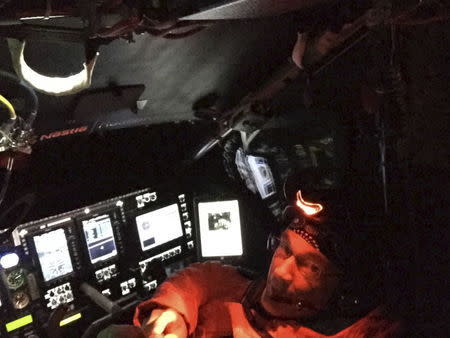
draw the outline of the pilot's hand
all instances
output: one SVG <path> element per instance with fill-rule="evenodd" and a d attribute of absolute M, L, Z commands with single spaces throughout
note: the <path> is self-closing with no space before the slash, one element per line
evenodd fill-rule
<path fill-rule="evenodd" d="M 144 323 L 143 328 L 146 337 L 153 338 L 186 338 L 188 334 L 186 324 L 182 316 L 178 312 L 174 310 L 169 308 L 170 309 L 154 309 L 151 314 L 150 318 Z"/>

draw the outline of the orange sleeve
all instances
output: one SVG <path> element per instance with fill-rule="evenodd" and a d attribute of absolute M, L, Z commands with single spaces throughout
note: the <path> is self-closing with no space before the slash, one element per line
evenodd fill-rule
<path fill-rule="evenodd" d="M 367 316 L 361 319 L 351 326 L 337 334 L 336 337 L 354 337 L 356 338 L 363 337 L 386 338 L 403 337 L 404 330 L 402 322 L 391 319 L 382 307 L 378 307 L 367 315 Z"/>
<path fill-rule="evenodd" d="M 148 317 L 154 308 L 172 308 L 181 314 L 185 320 L 190 334 L 194 331 L 197 325 L 198 315 L 198 308 L 212 300 L 221 298 L 230 301 L 239 301 L 242 297 L 250 281 L 244 277 L 232 266 L 223 265 L 218 262 L 206 262 L 204 263 L 195 263 L 175 274 L 169 278 L 162 284 L 159 287 L 152 298 L 138 305 L 134 317 L 134 325 L 141 326 L 144 320 Z"/>

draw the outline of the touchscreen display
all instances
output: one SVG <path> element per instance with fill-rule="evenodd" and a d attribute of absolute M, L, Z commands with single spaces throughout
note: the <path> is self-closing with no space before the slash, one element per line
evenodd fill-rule
<path fill-rule="evenodd" d="M 239 212 L 239 205 L 237 200 L 202 202 L 198 203 L 199 223 L 201 251 L 203 257 L 241 256 L 243 253 L 240 217 Z"/>
<path fill-rule="evenodd" d="M 183 235 L 179 212 L 177 204 L 173 204 L 166 207 L 146 213 L 136 217 L 136 222 L 142 250 L 145 251 L 180 237 Z"/>
<path fill-rule="evenodd" d="M 63 229 L 58 229 L 47 233 L 33 237 L 44 280 L 47 282 L 71 273 L 73 269 L 72 263 L 68 247 L 65 233 Z"/>
<path fill-rule="evenodd" d="M 100 261 L 104 261 L 117 255 L 117 250 L 111 222 L 109 215 L 103 215 L 91 219 L 82 221 L 84 234 L 86 242 L 91 263 L 94 264 Z"/>

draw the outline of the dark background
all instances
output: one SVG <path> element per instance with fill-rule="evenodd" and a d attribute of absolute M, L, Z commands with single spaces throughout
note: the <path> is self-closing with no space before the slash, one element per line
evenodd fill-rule
<path fill-rule="evenodd" d="M 23 168 L 14 172 L 2 209 L 6 208 L 28 192 L 36 195 L 36 204 L 23 221 L 36 219 L 77 208 L 141 188 L 159 186 L 202 193 L 230 191 L 240 194 L 247 208 L 245 238 L 259 234 L 258 245 L 249 250 L 257 257 L 264 252 L 262 246 L 266 231 L 262 225 L 274 221 L 257 198 L 243 191 L 241 186 L 227 177 L 222 164 L 222 150 L 220 146 L 196 163 L 186 166 L 191 154 L 214 129 L 211 123 L 194 119 L 191 104 L 202 95 L 215 90 L 221 94 L 220 104 L 224 107 L 231 107 L 279 64 L 287 59 L 294 41 L 295 26 L 290 20 L 287 25 L 275 19 L 251 24 L 223 24 L 174 45 L 166 41 L 154 41 L 148 37 L 139 37 L 137 44 L 129 45 L 119 40 L 106 48 L 94 74 L 94 87 L 106 86 L 112 79 L 122 84 L 146 83 L 147 87 L 143 98 L 151 100 L 140 127 L 106 131 L 89 135 L 71 136 L 39 143 Z M 382 297 L 394 305 L 392 311 L 407 319 L 410 336 L 439 337 L 447 321 L 448 306 L 446 302 L 448 273 L 448 205 L 447 201 L 448 163 L 448 142 L 449 24 L 442 23 L 402 28 L 399 58 L 407 88 L 407 115 L 402 117 L 402 128 L 393 130 L 401 134 L 389 150 L 393 154 L 388 188 L 392 210 L 387 216 L 382 213 L 378 145 L 370 137 L 373 117 L 362 108 L 360 96 L 361 84 L 371 78 L 371 61 L 368 45 L 364 43 L 341 58 L 313 81 L 312 95 L 315 105 L 332 113 L 346 132 L 348 147 L 346 162 L 353 211 L 360 215 L 370 215 L 364 224 L 365 242 L 373 243 L 372 253 L 384 252 L 386 268 L 381 271 Z M 31 44 L 27 54 L 37 69 L 60 75 L 77 70 L 81 53 L 69 52 L 68 46 L 46 46 Z M 58 115 L 63 108 L 65 99 L 52 98 L 40 95 L 42 106 L 38 124 L 65 120 Z M 303 84 L 294 84 L 279 96 L 289 104 L 282 109 L 295 108 L 303 94 Z M 10 70 L 6 48 L 1 48 L 2 69 Z M 3 221 L 2 228 L 15 220 L 9 218 Z M 373 273 L 376 267 L 368 265 L 367 270 Z M 260 268 L 263 262 L 255 262 Z"/>

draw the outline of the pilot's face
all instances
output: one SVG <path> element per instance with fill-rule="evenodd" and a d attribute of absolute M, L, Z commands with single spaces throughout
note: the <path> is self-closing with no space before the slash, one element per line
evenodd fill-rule
<path fill-rule="evenodd" d="M 337 285 L 339 272 L 337 268 L 319 251 L 309 244 L 300 236 L 291 230 L 287 230 L 282 233 L 280 244 L 276 250 L 272 259 L 266 285 L 261 297 L 261 303 L 265 309 L 267 311 L 274 316 L 289 319 L 304 318 L 312 316 L 325 307 L 334 291 Z M 300 301 L 302 306 L 296 306 Z"/>

